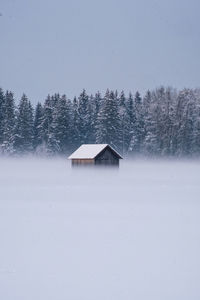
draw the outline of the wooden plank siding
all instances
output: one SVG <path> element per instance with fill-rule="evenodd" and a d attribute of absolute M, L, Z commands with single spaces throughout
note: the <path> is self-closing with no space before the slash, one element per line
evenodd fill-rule
<path fill-rule="evenodd" d="M 73 166 L 80 165 L 94 165 L 95 162 L 94 159 L 72 159 L 72 164 Z"/>

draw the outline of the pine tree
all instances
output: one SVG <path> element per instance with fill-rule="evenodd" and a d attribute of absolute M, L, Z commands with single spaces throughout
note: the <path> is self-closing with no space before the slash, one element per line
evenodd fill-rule
<path fill-rule="evenodd" d="M 52 96 L 48 95 L 45 101 L 43 109 L 42 131 L 43 133 L 43 143 L 44 145 L 42 151 L 46 153 L 46 155 L 51 156 L 56 154 L 60 152 L 60 143 L 56 137 L 55 127 L 55 123 L 52 122 L 55 118 L 57 105 L 60 99 L 60 95 L 59 94 L 55 94 Z"/>
<path fill-rule="evenodd" d="M 71 134 L 72 130 L 71 129 L 71 118 L 72 120 L 71 113 L 71 104 L 69 100 L 68 102 L 65 95 L 64 95 L 59 99 L 58 100 L 56 106 L 53 113 L 52 131 L 54 131 L 52 133 L 54 137 L 56 147 L 55 151 L 59 151 L 61 153 L 71 152 L 70 151 L 72 147 Z"/>
<path fill-rule="evenodd" d="M 13 93 L 7 91 L 5 95 L 4 115 L 3 120 L 3 136 L 2 151 L 7 154 L 13 154 L 14 152 L 14 140 L 15 120 L 15 105 L 14 100 Z"/>
<path fill-rule="evenodd" d="M 192 154 L 192 150 L 194 143 L 194 135 L 195 125 L 194 121 L 195 119 L 194 115 L 195 109 L 195 96 L 192 90 L 188 89 L 183 89 L 185 90 L 180 91 L 178 97 L 178 102 L 176 114 L 177 125 L 176 146 L 176 151 L 175 153 L 180 156 L 190 155 Z"/>
<path fill-rule="evenodd" d="M 60 94 L 59 93 L 55 93 L 52 97 L 51 95 L 51 99 L 50 102 L 51 100 L 51 105 L 53 109 L 57 107 L 57 104 L 60 99 Z"/>
<path fill-rule="evenodd" d="M 48 95 L 45 101 L 43 109 L 43 118 L 42 123 L 43 139 L 44 145 L 45 143 L 46 151 L 47 153 L 51 152 L 51 146 L 53 143 L 52 141 L 51 143 L 53 133 L 52 130 L 53 112 L 53 106 L 52 102 L 55 101 Z"/>
<path fill-rule="evenodd" d="M 150 91 L 147 91 L 147 92 L 144 98 L 144 111 L 145 131 L 145 136 L 143 146 L 143 151 L 145 155 L 148 155 L 153 156 L 159 154 L 157 153 L 158 149 L 157 132 L 156 112 L 156 108 L 157 104 Z"/>
<path fill-rule="evenodd" d="M 153 137 L 152 141 L 154 141 L 154 143 L 153 148 L 155 153 L 152 154 L 161 155 L 165 152 L 164 149 L 165 140 L 166 136 L 165 132 L 166 126 L 165 121 L 166 115 L 165 117 L 166 97 L 166 92 L 163 86 L 162 88 L 157 89 L 153 92 L 152 93 L 152 122 L 151 129 L 152 127 L 151 133 L 153 133 L 152 137 Z"/>
<path fill-rule="evenodd" d="M 124 91 L 121 91 L 121 93 L 118 101 L 119 103 L 119 115 L 123 115 L 126 108 L 126 99 Z"/>
<path fill-rule="evenodd" d="M 34 120 L 34 126 L 33 131 L 34 135 L 33 146 L 35 151 L 39 152 L 41 150 L 38 148 L 41 148 L 43 143 L 43 122 L 44 114 L 42 105 L 39 101 L 36 106 Z"/>
<path fill-rule="evenodd" d="M 15 134 L 14 145 L 18 153 L 27 153 L 32 152 L 33 148 L 33 110 L 32 106 L 30 102 L 25 94 L 23 94 L 22 98 L 21 98 L 18 110 L 16 125 Z"/>
<path fill-rule="evenodd" d="M 109 101 L 106 99 L 109 99 L 110 92 L 107 88 L 107 90 L 103 99 L 102 98 L 102 103 L 99 110 L 97 117 L 96 126 L 96 143 L 106 143 L 107 132 L 106 125 L 106 101 Z"/>
<path fill-rule="evenodd" d="M 1 151 L 1 146 L 3 142 L 4 125 L 4 118 L 5 114 L 4 116 L 5 108 L 5 96 L 3 91 L 0 87 L 0 149 Z"/>
<path fill-rule="evenodd" d="M 87 143 L 91 144 L 95 143 L 96 136 L 95 132 L 96 120 L 97 115 L 96 114 L 96 99 L 92 96 L 94 95 L 90 95 L 88 103 L 88 108 L 87 112 L 88 118 L 88 129 L 86 138 L 87 142 Z"/>
<path fill-rule="evenodd" d="M 94 109 L 93 118 L 93 122 L 94 138 L 94 143 L 96 140 L 96 130 L 98 123 L 98 115 L 103 104 L 102 102 L 103 102 L 100 92 L 99 91 L 95 94 L 94 101 L 94 106 L 93 111 Z"/>
<path fill-rule="evenodd" d="M 167 88 L 165 91 L 165 100 L 162 106 L 162 120 L 161 118 L 162 126 L 162 135 L 161 140 L 162 138 L 162 144 L 161 148 L 162 148 L 161 154 L 166 156 L 167 155 L 172 155 L 173 153 L 173 149 L 172 149 L 174 129 L 173 125 L 175 117 L 175 107 L 176 95 L 176 91 L 171 88 Z"/>
<path fill-rule="evenodd" d="M 125 143 L 126 143 L 125 148 L 126 153 L 131 151 L 131 140 L 134 133 L 134 130 L 136 121 L 135 108 L 132 94 L 130 93 L 129 92 L 129 96 L 126 102 L 126 117 L 125 122 L 126 126 Z"/>
<path fill-rule="evenodd" d="M 126 153 L 126 149 L 127 131 L 127 127 L 128 117 L 126 109 L 126 100 L 125 96 L 124 91 L 122 91 L 119 97 L 120 98 L 115 97 L 115 103 L 118 104 L 119 122 L 119 135 L 120 143 L 119 148 L 122 153 L 123 156 L 125 151 Z M 116 94 L 117 96 L 117 93 Z"/>
<path fill-rule="evenodd" d="M 83 90 L 78 99 L 78 106 L 79 124 L 79 128 L 80 140 L 81 144 L 87 143 L 88 141 L 88 133 L 90 124 L 89 123 L 90 116 L 89 115 L 89 98 L 85 90 Z"/>
<path fill-rule="evenodd" d="M 194 156 L 200 156 L 200 108 L 198 105 L 197 107 L 196 114 L 196 118 L 194 124 L 194 129 L 193 146 L 193 152 Z"/>
<path fill-rule="evenodd" d="M 120 126 L 119 117 L 118 106 L 116 102 L 114 93 L 111 91 L 107 90 L 104 99 L 104 103 L 98 115 L 97 129 L 96 138 L 96 142 L 99 143 L 105 143 L 109 144 L 115 148 L 118 149 L 120 148 L 120 143 L 119 134 Z"/>
<path fill-rule="evenodd" d="M 135 95 L 135 101 L 134 105 L 135 115 L 135 121 L 133 125 L 133 131 L 131 140 L 130 145 L 129 151 L 133 152 L 138 154 L 142 152 L 142 149 L 145 136 L 144 116 L 142 101 L 142 99 L 138 91 L 137 91 Z"/>
<path fill-rule="evenodd" d="M 200 89 L 196 89 L 194 90 L 195 100 L 195 105 L 194 120 L 193 143 L 193 155 L 196 156 L 200 156 Z"/>
<path fill-rule="evenodd" d="M 74 150 L 79 146 L 81 145 L 81 136 L 79 130 L 79 117 L 78 106 L 78 102 L 76 97 L 74 97 L 72 107 L 72 122 L 71 136 L 72 142 L 72 149 Z"/>

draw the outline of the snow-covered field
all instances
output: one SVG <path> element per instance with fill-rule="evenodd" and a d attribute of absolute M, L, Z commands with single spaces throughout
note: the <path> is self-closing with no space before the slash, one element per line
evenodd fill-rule
<path fill-rule="evenodd" d="M 200 162 L 142 161 L 122 162 L 119 170 L 71 170 L 69 162 L 63 159 L 46 160 L 42 159 L 0 159 L 0 300 L 7 300 L 151 300 L 200 300 Z"/>

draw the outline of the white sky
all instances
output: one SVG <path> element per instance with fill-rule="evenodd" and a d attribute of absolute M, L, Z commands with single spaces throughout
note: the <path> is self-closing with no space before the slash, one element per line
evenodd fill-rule
<path fill-rule="evenodd" d="M 200 4 L 199 0 L 170 0 L 166 1 L 150 0 L 103 0 L 99 1 L 87 0 L 1 0 L 0 5 L 0 86 L 4 89 L 10 89 L 15 93 L 17 100 L 24 91 L 33 102 L 43 101 L 47 94 L 56 92 L 65 93 L 71 98 L 80 93 L 84 87 L 89 93 L 99 90 L 103 92 L 108 88 L 135 92 L 137 89 L 142 93 L 146 90 L 162 85 L 172 85 L 178 88 L 199 86 L 200 70 L 200 61 L 199 57 L 200 49 L 200 20 L 199 16 Z"/>

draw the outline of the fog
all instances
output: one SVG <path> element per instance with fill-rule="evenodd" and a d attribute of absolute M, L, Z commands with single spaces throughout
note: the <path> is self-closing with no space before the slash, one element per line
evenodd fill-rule
<path fill-rule="evenodd" d="M 177 300 L 200 299 L 200 169 L 200 161 L 144 161 L 140 160 L 122 161 L 119 169 L 71 169 L 70 162 L 65 159 L 30 159 L 0 159 L 0 299 L 5 300 L 67 300 L 147 300 Z"/>

